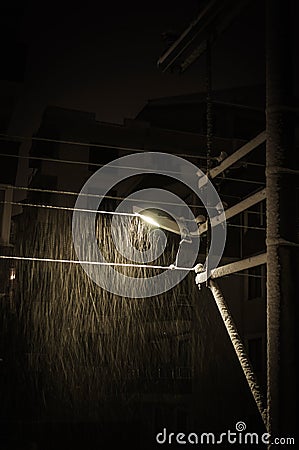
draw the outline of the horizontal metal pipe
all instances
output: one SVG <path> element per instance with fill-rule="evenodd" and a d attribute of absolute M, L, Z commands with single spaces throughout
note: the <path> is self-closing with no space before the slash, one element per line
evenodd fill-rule
<path fill-rule="evenodd" d="M 257 255 L 222 266 L 216 268 L 211 270 L 210 278 L 213 279 L 219 278 L 236 272 L 241 271 L 267 263 L 267 253 Z M 200 284 L 205 282 L 206 278 L 205 272 L 201 272 L 196 275 L 196 284 Z"/>
<path fill-rule="evenodd" d="M 255 149 L 260 145 L 266 141 L 266 132 L 265 130 L 260 133 L 254 138 L 245 144 L 240 148 L 223 160 L 219 166 L 213 168 L 205 175 L 201 177 L 201 172 L 197 174 L 200 175 L 198 184 L 199 188 L 203 187 L 207 182 L 207 176 L 211 179 L 216 177 L 242 158 Z"/>
<path fill-rule="evenodd" d="M 217 216 L 211 220 L 211 226 L 215 226 L 218 225 L 225 220 L 227 220 L 232 217 L 233 217 L 249 208 L 254 205 L 262 201 L 266 198 L 266 189 L 263 189 L 248 197 L 225 211 L 224 210 L 224 214 Z M 200 235 L 207 231 L 208 227 L 208 220 L 199 226 L 198 230 L 198 234 Z"/>

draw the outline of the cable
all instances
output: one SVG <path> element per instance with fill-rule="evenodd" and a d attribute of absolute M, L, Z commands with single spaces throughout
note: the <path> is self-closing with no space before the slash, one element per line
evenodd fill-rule
<path fill-rule="evenodd" d="M 83 264 L 105 266 L 121 267 L 144 268 L 152 269 L 171 270 L 193 271 L 195 267 L 182 267 L 176 266 L 172 264 L 168 266 L 152 265 L 141 264 L 125 263 L 110 262 L 92 261 L 84 261 L 64 259 L 46 258 L 30 257 L 18 256 L 14 256 L 0 255 L 0 259 L 7 259 L 27 261 L 50 262 L 64 263 L 77 264 Z"/>
<path fill-rule="evenodd" d="M 22 159 L 29 159 L 48 162 L 61 163 L 92 166 L 101 168 L 106 166 L 106 164 L 94 163 L 83 161 L 69 160 L 53 158 L 41 157 L 32 156 L 16 155 L 12 155 L 4 153 L 0 153 L 0 156 L 4 157 L 8 157 Z M 265 184 L 261 183 L 251 180 L 244 180 L 236 178 L 229 177 L 225 177 L 223 180 L 235 181 L 251 183 L 258 184 Z M 136 170 L 140 169 L 139 167 L 127 166 L 121 166 L 119 165 L 113 166 L 113 164 L 109 163 L 109 167 L 113 168 L 122 169 Z M 180 172 L 174 171 L 167 171 L 164 172 L 173 175 L 180 174 Z M 149 173 L 153 173 L 151 169 L 147 169 L 141 168 Z M 200 157 L 200 159 L 205 159 L 207 158 Z"/>
<path fill-rule="evenodd" d="M 92 163 L 84 161 L 70 160 L 65 160 L 54 158 L 39 157 L 35 157 L 19 155 L 9 155 L 0 153 L 0 156 L 17 157 L 17 158 L 26 159 L 38 160 L 58 163 L 58 162 L 62 163 L 75 164 L 82 165 L 93 166 L 101 168 L 102 167 L 104 167 L 108 164 Z M 139 170 L 140 168 L 141 167 L 127 166 L 116 165 L 110 164 L 114 161 L 109 162 L 109 167 L 118 169 Z M 175 175 L 180 173 L 181 172 L 175 171 L 165 170 L 165 173 Z M 153 173 L 152 169 L 149 169 L 143 168 L 141 169 L 149 173 Z"/>
<path fill-rule="evenodd" d="M 162 152 L 162 150 L 145 150 L 144 148 L 126 147 L 112 145 L 106 144 L 100 144 L 80 142 L 64 140 L 46 138 L 38 137 L 33 137 L 11 136 L 0 134 L 0 140 L 13 139 L 28 141 L 49 142 L 53 143 L 71 145 L 75 145 L 87 147 L 95 147 L 107 149 L 113 149 L 121 151 L 140 152 L 146 153 L 144 152 L 155 151 Z M 32 159 L 56 162 L 68 163 L 73 164 L 78 164 L 96 166 L 100 167 L 105 165 L 96 163 L 91 163 L 84 161 L 61 160 L 52 158 L 39 157 L 23 156 L 22 154 L 21 159 Z M 170 153 L 176 156 L 192 158 L 197 159 L 201 159 L 205 160 L 207 158 L 202 155 L 196 155 L 181 153 Z M 19 156 L 17 155 L 0 154 L 0 156 L 17 157 Z"/>
<path fill-rule="evenodd" d="M 265 182 L 261 182 L 253 180 L 245 180 L 237 178 L 227 177 L 225 176 L 222 181 L 228 180 L 229 181 L 234 181 L 246 183 L 262 185 L 265 185 Z"/>
<path fill-rule="evenodd" d="M 227 225 L 231 227 L 235 227 L 249 229 L 261 230 L 265 231 L 267 229 L 263 227 L 259 227 L 243 225 L 233 224 L 227 223 Z"/>
<path fill-rule="evenodd" d="M 20 141 L 26 141 L 49 142 L 61 144 L 71 145 L 75 145 L 89 147 L 95 147 L 107 149 L 113 149 L 122 151 L 141 152 L 147 152 L 150 151 L 143 148 L 129 147 L 115 146 L 117 145 L 102 144 L 90 143 L 75 141 L 64 140 L 48 138 L 32 136 L 33 137 L 19 136 L 13 136 L 1 133 L 0 134 L 0 140 Z M 176 156 L 187 157 L 197 159 L 201 159 L 206 160 L 206 156 L 202 155 L 194 155 L 186 153 L 170 153 Z M 248 162 L 247 164 L 249 165 L 265 167 L 265 165 L 257 163 Z M 77 162 L 84 165 L 100 165 L 95 163 L 89 163 L 85 161 Z M 28 156 L 22 156 L 22 158 L 33 159 Z M 221 138 L 226 140 L 231 141 L 231 139 L 227 138 Z M 0 154 L 2 156 L 11 156 L 6 154 Z M 66 160 L 56 160 L 58 161 L 69 162 Z M 49 161 L 52 159 L 44 159 Z M 18 155 L 12 155 L 14 157 Z M 160 150 L 154 150 L 157 151 L 162 151 Z M 36 159 L 39 157 L 35 157 Z"/>
<path fill-rule="evenodd" d="M 72 160 L 53 158 L 32 156 L 22 155 L 12 155 L 4 153 L 0 153 L 0 156 L 7 157 L 25 159 L 35 160 L 42 161 L 59 163 L 72 164 L 83 165 L 99 167 L 103 167 L 107 164 L 94 163 L 92 162 L 82 161 Z M 119 166 L 118 164 L 117 168 L 122 168 L 137 169 L 133 167 L 127 167 Z M 201 159 L 206 159 L 200 156 L 195 157 L 194 155 L 194 158 Z M 169 173 L 173 173 L 176 174 L 180 172 L 170 171 L 169 171 Z M 111 164 L 110 167 L 114 167 Z M 142 151 L 145 152 L 145 150 Z M 192 156 L 191 154 L 190 157 Z"/>
<path fill-rule="evenodd" d="M 44 258 L 30 257 L 16 256 L 0 255 L 0 259 L 5 260 L 11 259 L 18 260 L 44 262 L 72 263 L 73 264 L 90 264 L 105 266 L 133 267 L 138 268 L 145 268 L 167 270 L 173 270 L 194 271 L 196 266 L 188 268 L 186 267 L 182 267 L 176 266 L 172 264 L 168 266 L 149 265 L 122 263 L 110 262 L 112 263 L 104 262 L 95 262 L 72 260 L 64 259 Z M 264 276 L 252 274 L 233 273 L 231 274 L 226 274 L 223 278 L 230 276 L 242 276 L 266 279 L 266 277 Z"/>
<path fill-rule="evenodd" d="M 68 211 L 88 212 L 93 213 L 101 214 L 125 216 L 136 217 L 140 217 L 140 214 L 136 213 L 130 213 L 114 211 L 101 210 L 85 209 L 76 208 L 59 206 L 55 205 L 35 204 L 19 202 L 5 201 L 0 201 L 0 204 L 7 205 L 19 206 L 24 207 L 30 207 L 46 209 L 50 209 Z M 227 226 L 243 228 L 248 229 L 265 230 L 265 228 L 233 224 L 227 223 Z M 214 210 L 216 208 L 210 207 Z M 191 223 L 194 221 L 190 219 Z"/>
<path fill-rule="evenodd" d="M 101 214 L 116 215 L 123 216 L 138 217 L 141 216 L 137 213 L 130 213 L 114 211 L 84 209 L 67 207 L 51 205 L 35 204 L 31 204 L 20 202 L 11 202 L 1 201 L 0 204 L 8 204 L 16 206 L 19 206 L 32 207 L 50 209 L 61 210 L 70 211 L 87 212 Z"/>
<path fill-rule="evenodd" d="M 0 187 L 4 188 L 16 190 L 25 190 L 31 192 L 37 192 L 53 194 L 59 194 L 66 195 L 87 197 L 100 198 L 104 198 L 116 200 L 125 200 L 133 202 L 141 202 L 137 199 L 132 199 L 125 197 L 118 196 L 102 195 L 87 193 L 82 193 L 71 191 L 67 191 L 48 189 L 37 188 L 33 188 L 22 186 L 3 185 Z M 146 200 L 146 203 L 151 203 L 155 205 L 160 204 L 164 204 L 176 206 L 182 206 L 181 204 L 168 202 L 156 201 Z M 207 209 L 203 206 L 197 205 L 192 204 L 188 204 L 187 206 L 201 209 Z M 23 204 L 21 203 L 20 207 Z M 238 198 L 240 197 L 235 197 Z"/>
<path fill-rule="evenodd" d="M 222 278 L 224 278 L 231 275 L 232 276 L 242 276 L 255 278 L 264 279 L 266 280 L 267 277 L 262 275 L 258 275 L 246 273 L 234 273 L 226 275 Z"/>
<path fill-rule="evenodd" d="M 140 201 L 137 199 L 129 199 L 126 197 L 106 195 L 105 196 L 96 194 L 87 193 L 83 193 L 71 191 L 66 191 L 50 189 L 36 188 L 29 187 L 23 186 L 16 186 L 4 184 L 0 186 L 0 188 L 4 188 L 16 190 L 23 190 L 31 192 L 39 192 L 44 193 L 57 194 L 77 196 L 80 194 L 80 196 L 85 197 L 104 198 L 116 200 L 125 200 L 135 202 Z M 164 204 L 178 206 L 182 205 L 175 203 L 153 201 L 147 200 L 147 203 L 160 204 Z M 187 206 L 195 208 L 208 209 L 204 206 L 192 204 L 187 204 Z M 227 194 L 223 194 L 223 197 L 227 197 L 234 198 L 238 199 L 240 202 L 241 198 L 239 196 L 235 196 Z"/>

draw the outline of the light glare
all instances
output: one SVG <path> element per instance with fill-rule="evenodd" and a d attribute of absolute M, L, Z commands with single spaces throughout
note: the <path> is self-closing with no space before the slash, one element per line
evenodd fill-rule
<path fill-rule="evenodd" d="M 156 221 L 151 217 L 146 215 L 140 214 L 139 213 L 139 217 L 140 217 L 145 221 L 150 224 L 157 227 L 160 227 L 159 223 Z"/>

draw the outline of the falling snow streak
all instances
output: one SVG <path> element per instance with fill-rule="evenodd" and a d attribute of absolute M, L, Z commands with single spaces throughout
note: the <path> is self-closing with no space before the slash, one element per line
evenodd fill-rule
<path fill-rule="evenodd" d="M 126 404 L 134 399 L 138 393 L 149 389 L 165 370 L 173 380 L 175 393 L 175 380 L 179 371 L 190 369 L 190 360 L 178 351 L 181 341 L 190 341 L 192 315 L 191 310 L 192 293 L 196 287 L 191 276 L 169 292 L 157 297 L 142 299 L 119 297 L 100 288 L 88 278 L 79 264 L 46 263 L 39 261 L 15 261 L 16 269 L 15 299 L 13 305 L 15 321 L 15 338 L 16 353 L 22 353 L 22 371 L 26 373 L 37 401 L 36 415 L 74 418 L 95 419 L 102 415 L 116 414 L 115 408 L 106 406 L 121 400 Z M 31 255 L 56 259 L 76 259 L 71 238 L 71 214 L 67 211 L 37 211 L 33 209 L 25 211 L 19 225 L 19 238 L 14 250 L 16 255 Z M 96 231 L 99 245 L 107 261 L 128 262 L 115 248 L 110 231 L 111 218 L 99 216 Z M 137 218 L 133 218 L 132 244 L 138 249 L 149 249 L 149 226 Z M 175 259 L 178 244 L 174 236 L 174 241 L 167 244 L 164 254 L 156 260 L 159 264 L 170 265 Z M 116 269 L 132 277 L 148 277 L 160 273 L 158 268 L 150 270 L 143 268 L 126 267 Z"/>

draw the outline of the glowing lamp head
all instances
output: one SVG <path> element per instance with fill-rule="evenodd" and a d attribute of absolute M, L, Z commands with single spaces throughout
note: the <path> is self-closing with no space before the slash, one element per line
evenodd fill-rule
<path fill-rule="evenodd" d="M 145 221 L 150 224 L 157 227 L 160 227 L 159 223 L 152 218 L 152 217 L 142 214 L 138 214 L 139 216 L 140 217 Z"/>

